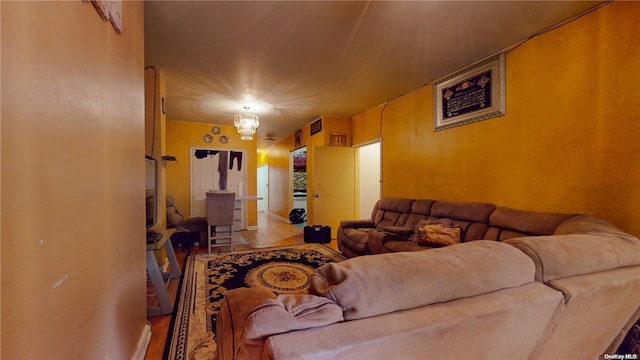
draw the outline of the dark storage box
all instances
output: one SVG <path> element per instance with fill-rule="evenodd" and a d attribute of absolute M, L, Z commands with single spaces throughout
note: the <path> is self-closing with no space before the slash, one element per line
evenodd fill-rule
<path fill-rule="evenodd" d="M 311 226 L 304 226 L 304 239 L 305 243 L 331 243 L 331 227 L 327 226 L 317 225 Z"/>

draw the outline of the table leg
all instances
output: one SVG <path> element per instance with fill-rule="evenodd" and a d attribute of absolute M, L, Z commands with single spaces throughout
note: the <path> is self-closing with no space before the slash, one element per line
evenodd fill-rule
<path fill-rule="evenodd" d="M 171 241 L 166 241 L 164 245 L 164 249 L 168 257 L 169 263 L 171 267 L 171 271 L 170 276 L 172 278 L 177 278 L 181 276 L 181 273 L 177 260 Z"/>
<path fill-rule="evenodd" d="M 147 307 L 147 316 L 154 316 L 168 314 L 172 312 L 173 308 L 170 301 L 165 284 L 163 280 L 163 275 L 158 264 L 153 251 L 147 251 L 147 258 L 146 262 L 147 272 L 153 285 L 159 304 L 157 307 Z M 175 260 L 175 253 L 174 255 L 173 254 Z"/>

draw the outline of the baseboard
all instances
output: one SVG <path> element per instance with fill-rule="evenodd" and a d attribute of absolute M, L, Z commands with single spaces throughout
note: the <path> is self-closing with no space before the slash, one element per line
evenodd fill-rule
<path fill-rule="evenodd" d="M 260 228 L 256 225 L 251 225 L 253 226 L 249 226 L 248 225 L 247 230 L 257 230 Z"/>
<path fill-rule="evenodd" d="M 151 337 L 151 325 L 147 322 L 144 327 L 136 348 L 136 350 L 132 357 L 132 360 L 144 360 L 146 353 Z"/>

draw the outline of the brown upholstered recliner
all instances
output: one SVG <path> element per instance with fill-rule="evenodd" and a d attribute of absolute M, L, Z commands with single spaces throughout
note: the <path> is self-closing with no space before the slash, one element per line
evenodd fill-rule
<path fill-rule="evenodd" d="M 171 236 L 172 245 L 175 247 L 192 247 L 196 241 L 200 244 L 206 243 L 207 221 L 207 217 L 198 217 L 185 219 L 175 206 L 175 199 L 170 195 L 166 195 L 166 206 L 167 228 L 174 228 L 176 229 L 175 233 Z"/>
<path fill-rule="evenodd" d="M 381 252 L 370 249 L 370 237 L 385 236 L 383 229 L 389 226 L 394 226 L 398 224 L 404 224 L 409 216 L 414 200 L 401 198 L 384 198 L 377 202 L 372 212 L 371 219 L 349 220 L 341 221 L 340 225 L 337 232 L 339 249 L 345 255 L 349 257 L 378 253 Z M 375 243 L 382 243 L 381 240 Z"/>

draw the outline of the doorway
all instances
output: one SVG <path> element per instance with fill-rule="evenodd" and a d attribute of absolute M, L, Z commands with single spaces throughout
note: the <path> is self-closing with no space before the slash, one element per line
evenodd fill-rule
<path fill-rule="evenodd" d="M 357 147 L 358 175 L 358 214 L 360 219 L 367 219 L 371 217 L 371 212 L 376 203 L 381 197 L 381 172 L 380 141 L 375 142 Z"/>
<path fill-rule="evenodd" d="M 268 212 L 269 210 L 268 204 L 269 204 L 268 196 L 269 194 L 268 187 L 269 189 L 269 168 L 268 164 L 257 167 L 257 196 L 260 200 L 257 200 L 257 212 Z"/>
<path fill-rule="evenodd" d="M 307 147 L 303 147 L 292 151 L 293 176 L 292 183 L 292 201 L 294 209 L 303 209 L 306 215 L 307 209 Z"/>

